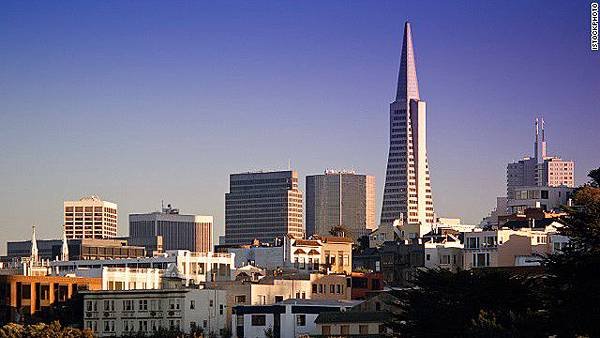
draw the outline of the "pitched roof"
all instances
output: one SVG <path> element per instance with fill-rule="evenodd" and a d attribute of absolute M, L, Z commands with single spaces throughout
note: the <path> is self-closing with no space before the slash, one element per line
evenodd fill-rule
<path fill-rule="evenodd" d="M 316 318 L 315 323 L 319 324 L 338 323 L 356 323 L 379 322 L 385 322 L 391 319 L 391 314 L 387 312 L 360 312 L 346 311 L 344 312 L 323 312 Z"/>

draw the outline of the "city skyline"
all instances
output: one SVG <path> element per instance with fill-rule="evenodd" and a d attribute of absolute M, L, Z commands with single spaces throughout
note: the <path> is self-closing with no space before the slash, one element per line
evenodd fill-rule
<path fill-rule="evenodd" d="M 109 12 L 103 5 L 74 6 L 69 15 L 40 6 L 34 10 L 25 4 L 2 4 L 0 26 L 7 48 L 0 74 L 5 81 L 0 92 L 0 125 L 2 194 L 0 224 L 13 240 L 28 238 L 31 224 L 37 224 L 38 238 L 60 238 L 62 202 L 93 193 L 118 204 L 121 215 L 158 209 L 161 200 L 169 201 L 189 213 L 215 216 L 215 238 L 223 232 L 224 200 L 229 174 L 259 168 L 286 167 L 289 159 L 300 174 L 301 191 L 305 177 L 329 167 L 353 168 L 376 177 L 378 214 L 383 190 L 387 136 L 388 102 L 392 100 L 404 21 L 411 20 L 417 46 L 420 87 L 429 106 L 429 154 L 436 212 L 439 216 L 458 217 L 471 224 L 483 218 L 505 189 L 505 164 L 530 153 L 532 119 L 544 116 L 552 142 L 549 152 L 576 161 L 576 185 L 583 183 L 600 156 L 594 140 L 597 123 L 599 71 L 587 45 L 587 11 L 571 3 L 552 6 L 508 4 L 503 8 L 480 4 L 469 7 L 438 5 L 357 4 L 348 9 L 341 2 L 323 5 L 322 13 L 312 13 L 306 4 L 283 8 L 272 4 L 270 16 L 264 5 L 239 4 L 259 17 L 231 16 L 222 22 L 196 23 L 194 15 L 209 21 L 207 13 L 230 11 L 226 6 L 189 5 L 160 12 L 130 4 Z M 181 25 L 153 26 L 154 21 L 171 17 Z M 126 217 L 119 217 L 119 236 L 127 233 Z M 477 11 L 490 14 L 483 18 L 467 16 Z M 215 36 L 200 33 L 214 27 Z M 138 19 L 125 24 L 126 16 L 131 15 Z M 116 23 L 116 28 L 105 28 L 106 22 Z M 292 39 L 296 43 L 277 46 Z M 246 25 L 250 32 L 239 34 Z M 307 19 L 314 25 L 300 25 Z"/>

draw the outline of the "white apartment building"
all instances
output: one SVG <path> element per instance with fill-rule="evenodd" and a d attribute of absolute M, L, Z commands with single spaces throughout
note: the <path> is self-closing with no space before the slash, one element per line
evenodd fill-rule
<path fill-rule="evenodd" d="M 151 269 L 159 269 L 158 275 L 164 274 L 184 280 L 185 284 L 200 284 L 210 281 L 224 281 L 233 279 L 234 261 L 234 255 L 227 253 L 199 253 L 182 250 L 175 250 L 150 257 L 92 260 L 52 261 L 50 265 L 53 273 L 61 275 L 76 274 L 95 269 L 114 268 L 107 270 L 107 274 L 115 282 L 120 280 L 127 283 L 134 282 L 139 278 L 155 278 L 157 273 Z M 133 274 L 131 269 L 149 269 L 151 270 L 137 270 Z M 140 273 L 142 277 L 132 277 Z"/>
<path fill-rule="evenodd" d="M 425 262 L 425 268 L 434 268 L 447 269 L 455 272 L 463 268 L 463 256 L 462 252 L 464 246 L 459 239 L 458 236 L 448 234 L 441 242 L 431 241 L 424 242 Z"/>
<path fill-rule="evenodd" d="M 493 230 L 476 230 L 472 232 L 464 233 L 464 247 L 463 251 L 464 269 L 483 267 L 499 267 L 533 265 L 539 265 L 539 259 L 535 255 L 546 255 L 552 253 L 555 249 L 554 239 L 558 242 L 556 251 L 563 247 L 568 240 L 562 236 L 557 237 L 557 229 L 563 225 L 551 219 L 542 219 L 544 220 L 509 221 L 501 229 Z"/>
<path fill-rule="evenodd" d="M 151 334 L 160 328 L 175 329 L 188 333 L 199 327 L 206 334 L 214 333 L 220 335 L 226 327 L 226 291 L 216 290 L 182 288 L 180 289 L 137 290 L 101 291 L 84 291 L 84 327 L 93 331 L 97 337 L 114 337 L 141 332 L 145 334 Z"/>
<path fill-rule="evenodd" d="M 519 213 L 523 213 L 525 209 L 532 208 L 540 208 L 546 211 L 557 210 L 562 206 L 568 204 L 574 189 L 566 186 L 557 187 L 543 186 L 514 186 L 506 202 L 507 213 L 510 214 Z"/>
<path fill-rule="evenodd" d="M 95 195 L 82 197 L 79 201 L 64 201 L 64 205 L 63 209 L 64 215 L 64 225 L 67 238 L 71 239 L 94 238 L 99 239 L 112 238 L 117 236 L 117 227 L 118 217 L 117 204 L 110 202 L 104 201 Z"/>
<path fill-rule="evenodd" d="M 294 338 L 317 334 L 317 327 L 315 320 L 321 312 L 342 311 L 347 311 L 361 301 L 320 300 L 298 299 L 288 299 L 272 305 L 244 306 L 237 306 L 233 308 L 232 325 L 234 337 L 266 337 L 265 332 L 270 330 L 275 337 L 286 338 Z"/>

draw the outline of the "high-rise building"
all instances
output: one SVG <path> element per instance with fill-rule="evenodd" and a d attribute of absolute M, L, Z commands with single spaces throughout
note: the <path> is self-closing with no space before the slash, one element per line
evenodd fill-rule
<path fill-rule="evenodd" d="M 574 187 L 575 183 L 574 178 L 574 162 L 563 160 L 559 157 L 547 155 L 547 148 L 545 135 L 544 120 L 535 118 L 535 132 L 534 153 L 534 157 L 526 157 L 516 162 L 507 164 L 507 195 L 510 199 L 514 194 L 515 188 L 520 187 L 544 186 L 555 187 L 563 186 L 568 187 Z"/>
<path fill-rule="evenodd" d="M 356 240 L 361 236 L 368 234 L 376 227 L 375 214 L 375 180 L 374 176 L 356 174 L 352 172 L 338 171 L 327 171 L 321 175 L 306 176 L 306 232 L 308 236 L 315 234 L 323 236 L 329 235 L 332 228 L 336 226 L 343 226 L 347 231 L 345 235 Z"/>
<path fill-rule="evenodd" d="M 415 224 L 430 224 L 434 222 L 434 213 L 426 144 L 426 103 L 420 99 L 419 93 L 410 23 L 406 22 L 405 26 L 396 98 L 390 105 L 390 143 L 380 224 L 392 224 L 395 219 L 403 219 L 404 223 Z"/>
<path fill-rule="evenodd" d="M 97 195 L 83 197 L 77 201 L 64 201 L 64 225 L 67 238 L 81 239 L 84 238 L 92 238 L 99 239 L 112 238 L 117 236 L 117 223 L 118 219 L 117 204 L 101 200 Z"/>
<path fill-rule="evenodd" d="M 162 245 L 164 250 L 188 250 L 194 252 L 213 252 L 213 246 L 212 238 L 213 234 L 213 216 L 185 215 L 179 213 L 179 209 L 173 209 L 170 204 L 166 208 L 162 208 L 161 212 L 153 212 L 145 214 L 129 214 L 129 241 L 138 245 L 143 245 L 149 250 L 155 251 L 154 244 L 157 236 L 162 236 Z"/>
<path fill-rule="evenodd" d="M 277 171 L 234 174 L 230 175 L 230 192 L 225 194 L 225 243 L 220 244 L 249 244 L 254 238 L 264 242 L 271 242 L 276 238 L 281 238 L 287 235 L 291 235 L 300 237 L 304 235 L 303 218 L 302 193 L 298 187 L 298 176 L 296 171 Z"/>

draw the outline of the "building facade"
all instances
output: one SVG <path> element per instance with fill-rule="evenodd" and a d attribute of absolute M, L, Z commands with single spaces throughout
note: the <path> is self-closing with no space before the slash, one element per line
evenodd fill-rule
<path fill-rule="evenodd" d="M 308 236 L 314 235 L 327 236 L 332 228 L 336 226 L 343 226 L 346 231 L 345 235 L 356 240 L 361 236 L 368 234 L 376 227 L 375 214 L 375 176 L 357 174 L 350 172 L 328 170 L 323 175 L 312 175 L 306 177 L 306 232 Z"/>
<path fill-rule="evenodd" d="M 118 213 L 116 204 L 114 203 L 101 200 L 98 196 L 93 195 L 84 197 L 77 201 L 65 201 L 63 209 L 64 213 L 64 225 L 67 238 L 81 239 L 82 238 L 94 238 L 99 239 L 112 238 L 117 236 Z"/>
<path fill-rule="evenodd" d="M 101 337 L 132 335 L 139 333 L 147 335 L 157 332 L 159 328 L 180 330 L 186 333 L 192 332 L 196 329 L 201 329 L 207 334 L 213 333 L 217 335 L 223 334 L 226 326 L 225 304 L 226 296 L 225 292 L 220 290 L 196 289 L 160 289 L 161 290 L 92 291 L 84 293 L 84 327 L 93 331 L 96 336 Z"/>
<path fill-rule="evenodd" d="M 85 290 L 100 290 L 102 282 L 100 278 L 91 278 L 48 276 L 0 275 L 0 306 L 2 309 L 0 320 L 4 323 L 9 322 L 21 322 L 37 312 L 43 311 L 58 303 L 65 302 L 70 299 L 79 292 Z"/>
<path fill-rule="evenodd" d="M 162 247 L 165 251 L 174 250 L 188 250 L 194 252 L 209 252 L 213 251 L 213 216 L 186 215 L 180 214 L 178 209 L 171 208 L 169 204 L 167 208 L 163 208 L 161 212 L 155 212 L 144 214 L 129 214 L 129 231 L 130 241 L 139 245 L 144 243 L 147 249 L 154 248 L 157 235 L 162 237 Z"/>
<path fill-rule="evenodd" d="M 540 265 L 540 255 L 546 255 L 562 248 L 568 240 L 563 236 L 556 236 L 562 224 L 551 219 L 536 220 L 531 219 L 520 221 L 509 221 L 501 228 L 494 230 L 480 230 L 464 233 L 464 240 L 463 259 L 464 269 L 492 267 L 507 267 Z M 559 244 L 556 246 L 553 240 Z"/>
<path fill-rule="evenodd" d="M 68 246 L 69 259 L 76 260 L 102 259 L 115 258 L 127 258 L 144 257 L 146 252 L 144 247 L 129 245 L 127 240 L 117 239 L 67 239 Z M 62 251 L 62 240 L 37 240 L 38 255 L 39 259 L 49 260 L 53 260 L 61 257 Z M 7 242 L 7 257 L 12 258 L 29 257 L 32 245 L 30 240 L 26 241 L 11 241 Z"/>
<path fill-rule="evenodd" d="M 233 312 L 232 324 L 233 328 L 233 337 L 243 338 L 244 337 L 265 337 L 267 331 L 272 332 L 272 337 L 288 338 L 305 337 L 309 335 L 317 334 L 316 318 L 323 312 L 344 311 L 351 309 L 357 303 L 352 301 L 321 301 L 297 299 L 290 299 L 271 305 L 241 306 L 234 307 Z"/>
<path fill-rule="evenodd" d="M 434 212 L 426 144 L 426 103 L 420 99 L 418 85 L 410 24 L 406 21 L 404 34 L 396 98 L 390 105 L 390 143 L 380 224 L 392 224 L 394 220 L 402 218 L 405 223 L 419 223 L 426 224 L 434 222 Z"/>
<path fill-rule="evenodd" d="M 246 244 L 253 239 L 257 239 L 262 242 L 270 243 L 276 238 L 282 238 L 288 235 L 299 237 L 304 237 L 303 214 L 303 194 L 298 188 L 298 174 L 294 171 L 280 171 L 278 172 L 263 172 L 234 174 L 230 175 L 230 192 L 226 193 L 225 200 L 225 244 Z"/>
<path fill-rule="evenodd" d="M 53 261 L 49 263 L 52 273 L 63 275 L 74 273 L 83 270 L 110 268 L 133 268 L 160 269 L 162 275 L 181 278 L 186 285 L 193 284 L 202 284 L 208 281 L 223 281 L 233 279 L 234 259 L 233 255 L 226 253 L 198 253 L 181 250 L 169 251 L 165 253 L 151 257 L 95 260 L 87 260 Z"/>

